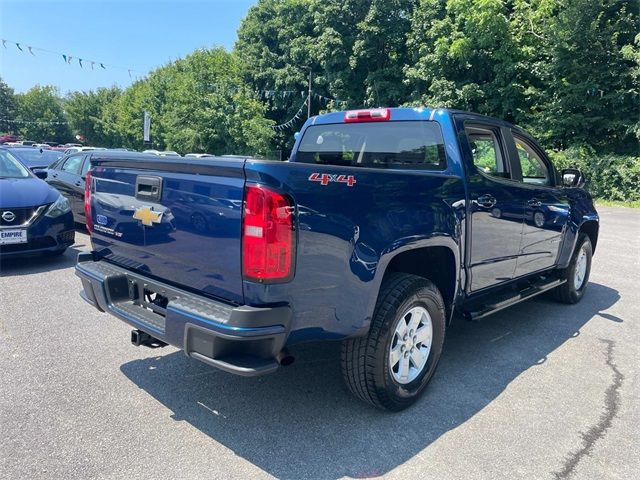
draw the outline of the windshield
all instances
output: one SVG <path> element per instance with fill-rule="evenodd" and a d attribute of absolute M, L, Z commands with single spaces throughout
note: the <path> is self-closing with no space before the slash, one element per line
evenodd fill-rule
<path fill-rule="evenodd" d="M 24 166 L 10 153 L 6 150 L 0 150 L 0 178 L 26 178 L 30 177 L 29 170 Z"/>
<path fill-rule="evenodd" d="M 307 163 L 376 168 L 445 170 L 446 160 L 443 137 L 438 124 L 432 121 L 397 121 L 395 122 L 370 122 L 320 125 L 307 127 L 295 157 L 297 162 Z"/>

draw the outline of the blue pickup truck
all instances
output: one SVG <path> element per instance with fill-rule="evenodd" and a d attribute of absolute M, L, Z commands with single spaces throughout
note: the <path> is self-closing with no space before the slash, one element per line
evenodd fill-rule
<path fill-rule="evenodd" d="M 79 255 L 76 271 L 83 284 L 82 298 L 101 311 L 108 312 L 133 326 L 132 343 L 156 348 L 171 343 L 189 356 L 226 371 L 242 375 L 262 375 L 294 361 L 286 347 L 303 341 L 342 340 L 341 362 L 346 385 L 357 397 L 381 409 L 400 410 L 415 402 L 433 375 L 442 352 L 446 330 L 454 316 L 475 320 L 547 291 L 564 303 L 577 303 L 585 293 L 599 229 L 598 216 L 579 170 L 556 171 L 543 150 L 526 132 L 506 122 L 467 112 L 424 108 L 383 108 L 331 113 L 310 118 L 301 129 L 288 162 L 231 157 L 165 158 L 129 152 L 91 152 L 91 170 L 87 173 L 84 205 L 94 251 Z"/>

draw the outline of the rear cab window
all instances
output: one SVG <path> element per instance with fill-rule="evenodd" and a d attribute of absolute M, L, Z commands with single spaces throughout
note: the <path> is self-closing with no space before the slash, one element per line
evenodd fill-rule
<path fill-rule="evenodd" d="M 433 121 L 392 121 L 381 122 L 342 123 L 310 126 L 305 130 L 296 154 L 296 162 L 381 169 L 430 170 L 445 170 L 447 166 L 444 142 L 439 124 Z"/>

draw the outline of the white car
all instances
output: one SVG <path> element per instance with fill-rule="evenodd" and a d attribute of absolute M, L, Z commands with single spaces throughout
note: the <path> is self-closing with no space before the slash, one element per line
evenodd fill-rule
<path fill-rule="evenodd" d="M 179 157 L 182 156 L 178 153 L 174 151 L 161 151 L 153 149 L 147 149 L 149 150 L 145 150 L 141 153 L 155 154 L 153 155 L 164 156 L 175 156 Z"/>
<path fill-rule="evenodd" d="M 75 146 L 64 149 L 64 153 L 66 154 L 94 150 L 106 150 L 106 148 L 99 147 L 81 146 Z"/>
<path fill-rule="evenodd" d="M 186 154 L 185 157 L 194 158 L 205 158 L 214 157 L 216 156 L 212 154 L 202 153 L 188 153 L 190 154 Z"/>

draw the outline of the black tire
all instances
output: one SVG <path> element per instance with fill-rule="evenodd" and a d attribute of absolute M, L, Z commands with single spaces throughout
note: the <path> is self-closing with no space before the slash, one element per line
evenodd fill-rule
<path fill-rule="evenodd" d="M 553 290 L 553 295 L 555 299 L 563 303 L 569 304 L 573 304 L 577 303 L 581 300 L 588 285 L 589 278 L 592 260 L 593 251 L 591 242 L 588 236 L 584 233 L 580 233 L 577 240 L 575 249 L 568 267 L 559 271 L 561 278 L 566 280 L 566 282 Z M 581 286 L 576 288 L 574 280 L 576 272 L 577 261 L 583 248 L 586 254 L 586 271 Z"/>
<path fill-rule="evenodd" d="M 369 332 L 366 336 L 345 340 L 342 345 L 341 362 L 343 376 L 350 391 L 357 397 L 380 409 L 398 411 L 408 407 L 417 400 L 434 374 L 442 352 L 446 327 L 444 300 L 437 288 L 431 281 L 418 276 L 400 273 L 391 273 L 384 280 L 377 302 Z M 421 373 L 410 383 L 400 384 L 392 376 L 389 365 L 389 352 L 396 328 L 404 313 L 415 306 L 420 306 L 426 309 L 431 318 L 432 330 L 432 345 Z"/>
<path fill-rule="evenodd" d="M 191 223 L 194 229 L 199 233 L 206 233 L 208 230 L 208 226 L 207 222 L 205 218 L 202 214 L 196 212 L 196 213 L 192 214 L 191 219 Z"/>

